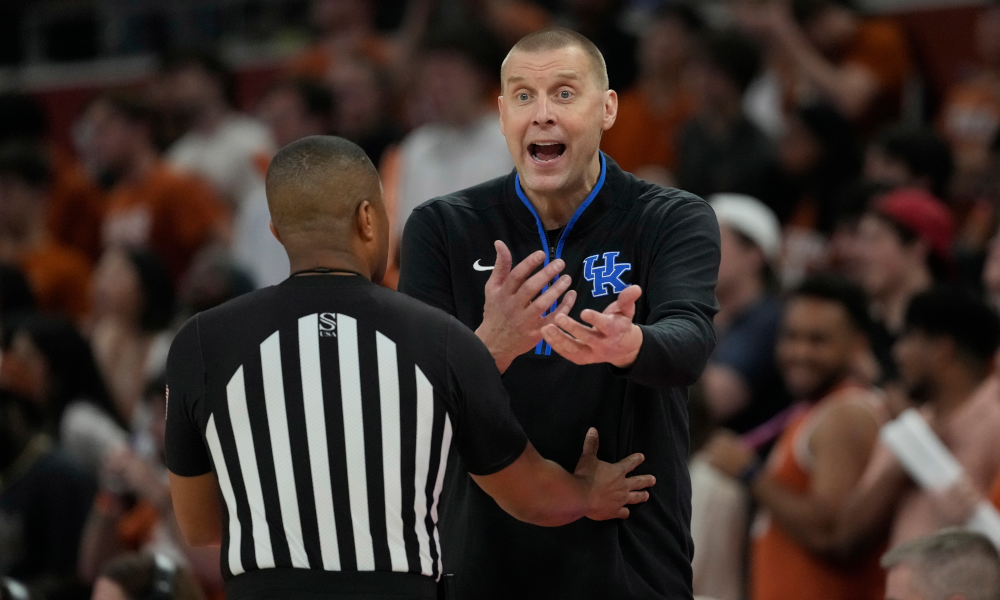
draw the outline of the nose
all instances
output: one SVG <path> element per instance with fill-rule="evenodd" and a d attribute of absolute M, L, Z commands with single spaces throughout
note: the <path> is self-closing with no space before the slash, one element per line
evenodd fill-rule
<path fill-rule="evenodd" d="M 552 109 L 549 98 L 546 96 L 542 96 L 536 104 L 536 110 L 533 121 L 533 124 L 539 126 L 548 126 L 556 124 L 556 117 L 555 113 Z"/>

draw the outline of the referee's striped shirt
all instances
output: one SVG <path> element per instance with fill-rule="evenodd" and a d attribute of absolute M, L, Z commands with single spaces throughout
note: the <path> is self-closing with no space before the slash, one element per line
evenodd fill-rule
<path fill-rule="evenodd" d="M 436 525 L 447 460 L 453 443 L 470 472 L 487 475 L 506 467 L 523 452 L 527 439 L 510 411 L 508 398 L 489 354 L 472 332 L 444 313 L 355 276 L 324 275 L 292 277 L 283 284 L 259 291 L 192 318 L 178 333 L 168 358 L 167 461 L 171 472 L 185 477 L 215 472 L 224 505 L 222 568 L 229 584 L 254 571 L 265 577 L 294 578 L 305 571 L 410 573 L 436 579 L 442 575 L 442 550 Z"/>

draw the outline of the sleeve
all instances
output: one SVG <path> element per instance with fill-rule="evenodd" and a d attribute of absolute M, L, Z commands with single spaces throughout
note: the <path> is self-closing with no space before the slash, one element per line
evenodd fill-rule
<path fill-rule="evenodd" d="M 195 417 L 195 410 L 205 402 L 205 373 L 198 331 L 198 317 L 194 316 L 179 332 L 172 343 L 167 360 L 167 412 L 165 450 L 167 466 L 170 471 L 178 475 L 188 477 L 199 476 L 211 472 L 211 463 L 198 421 Z"/>
<path fill-rule="evenodd" d="M 613 372 L 639 384 L 651 387 L 689 386 L 699 378 L 715 345 L 715 330 L 713 320 L 718 308 L 714 292 L 717 279 L 720 256 L 720 237 L 717 219 L 711 207 L 703 201 L 687 201 L 666 215 L 652 244 L 652 264 L 644 293 L 650 310 L 646 323 L 638 324 L 643 333 L 643 342 L 634 364 L 626 369 L 611 367 Z"/>
<path fill-rule="evenodd" d="M 467 328 L 455 319 L 449 318 L 446 356 L 449 372 L 449 388 L 446 401 L 454 432 L 454 442 L 467 470 L 474 475 L 490 475 L 507 467 L 521 456 L 528 442 L 527 437 L 512 411 L 508 394 L 502 383 L 494 361 L 484 344 Z"/>
<path fill-rule="evenodd" d="M 400 269 L 398 290 L 429 305 L 440 309 L 453 316 L 457 314 L 451 277 L 451 272 L 443 224 L 430 206 L 425 205 L 413 211 L 407 222 L 403 233 L 400 253 Z"/>

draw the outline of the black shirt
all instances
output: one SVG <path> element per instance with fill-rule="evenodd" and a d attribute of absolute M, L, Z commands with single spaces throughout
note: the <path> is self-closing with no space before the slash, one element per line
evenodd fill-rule
<path fill-rule="evenodd" d="M 446 461 L 452 444 L 473 474 L 493 474 L 519 458 L 528 441 L 510 409 L 509 400 L 488 351 L 473 333 L 448 315 L 357 276 L 317 275 L 290 278 L 280 285 L 260 290 L 193 317 L 178 333 L 168 357 L 167 462 L 171 472 L 185 477 L 215 472 L 226 506 L 221 562 L 230 598 L 263 597 L 266 589 L 290 589 L 308 582 L 329 593 L 388 593 L 409 579 L 409 595 L 434 595 L 434 579 L 441 575 L 437 522 Z"/>
<path fill-rule="evenodd" d="M 540 453 L 571 471 L 578 460 L 587 428 L 598 427 L 601 460 L 617 461 L 634 452 L 644 452 L 646 460 L 636 473 L 653 473 L 658 480 L 647 503 L 632 507 L 630 519 L 596 522 L 584 519 L 560 528 L 541 528 L 519 522 L 506 514 L 456 466 L 448 471 L 455 481 L 444 501 L 443 538 L 446 572 L 455 573 L 461 598 L 691 598 L 690 480 L 686 464 L 689 444 L 686 406 L 688 386 L 698 379 L 714 346 L 715 287 L 720 250 L 718 226 L 713 210 L 697 196 L 638 180 L 603 155 L 602 174 L 597 186 L 566 226 L 553 254 L 564 259 L 578 297 L 570 316 L 578 319 L 582 309 L 604 310 L 629 283 L 643 287 L 634 318 L 643 330 L 643 343 L 635 364 L 625 371 L 603 364 L 578 366 L 556 355 L 544 342 L 515 360 L 503 376 L 515 413 Z M 512 174 L 423 204 L 414 211 L 405 228 L 402 244 L 400 290 L 452 314 L 473 330 L 482 322 L 485 284 L 490 274 L 473 268 L 474 263 L 490 266 L 495 260 L 494 240 L 504 240 L 516 263 L 548 244 L 543 227 Z"/>

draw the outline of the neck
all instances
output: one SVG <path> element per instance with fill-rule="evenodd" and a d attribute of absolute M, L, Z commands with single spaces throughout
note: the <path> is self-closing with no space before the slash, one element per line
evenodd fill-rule
<path fill-rule="evenodd" d="M 764 286 L 758 277 L 747 277 L 730 286 L 718 287 L 716 292 L 720 306 L 720 309 L 715 318 L 716 327 L 725 327 L 741 312 L 758 299 L 764 293 Z"/>
<path fill-rule="evenodd" d="M 965 366 L 954 365 L 949 368 L 940 369 L 936 392 L 929 400 L 935 408 L 936 416 L 943 419 L 947 418 L 962 406 L 972 395 L 982 381 L 981 373 Z"/>
<path fill-rule="evenodd" d="M 536 210 L 546 230 L 557 229 L 566 225 L 572 216 L 594 188 L 600 176 L 601 166 L 599 151 L 594 156 L 583 177 L 574 183 L 567 186 L 562 189 L 549 192 L 532 190 L 524 187 L 522 179 L 522 189 Z"/>
<path fill-rule="evenodd" d="M 319 268 L 324 268 L 339 271 L 349 271 L 357 273 L 370 280 L 372 276 L 369 266 L 356 255 L 348 251 L 340 250 L 312 249 L 301 254 L 289 252 L 290 272 L 295 273 L 303 271 L 309 271 Z"/>
<path fill-rule="evenodd" d="M 875 303 L 876 312 L 882 319 L 887 329 L 891 332 L 897 332 L 901 330 L 905 317 L 906 310 L 912 297 L 933 285 L 933 279 L 926 268 L 921 268 L 912 271 L 892 290 L 881 298 L 877 299 Z"/>

